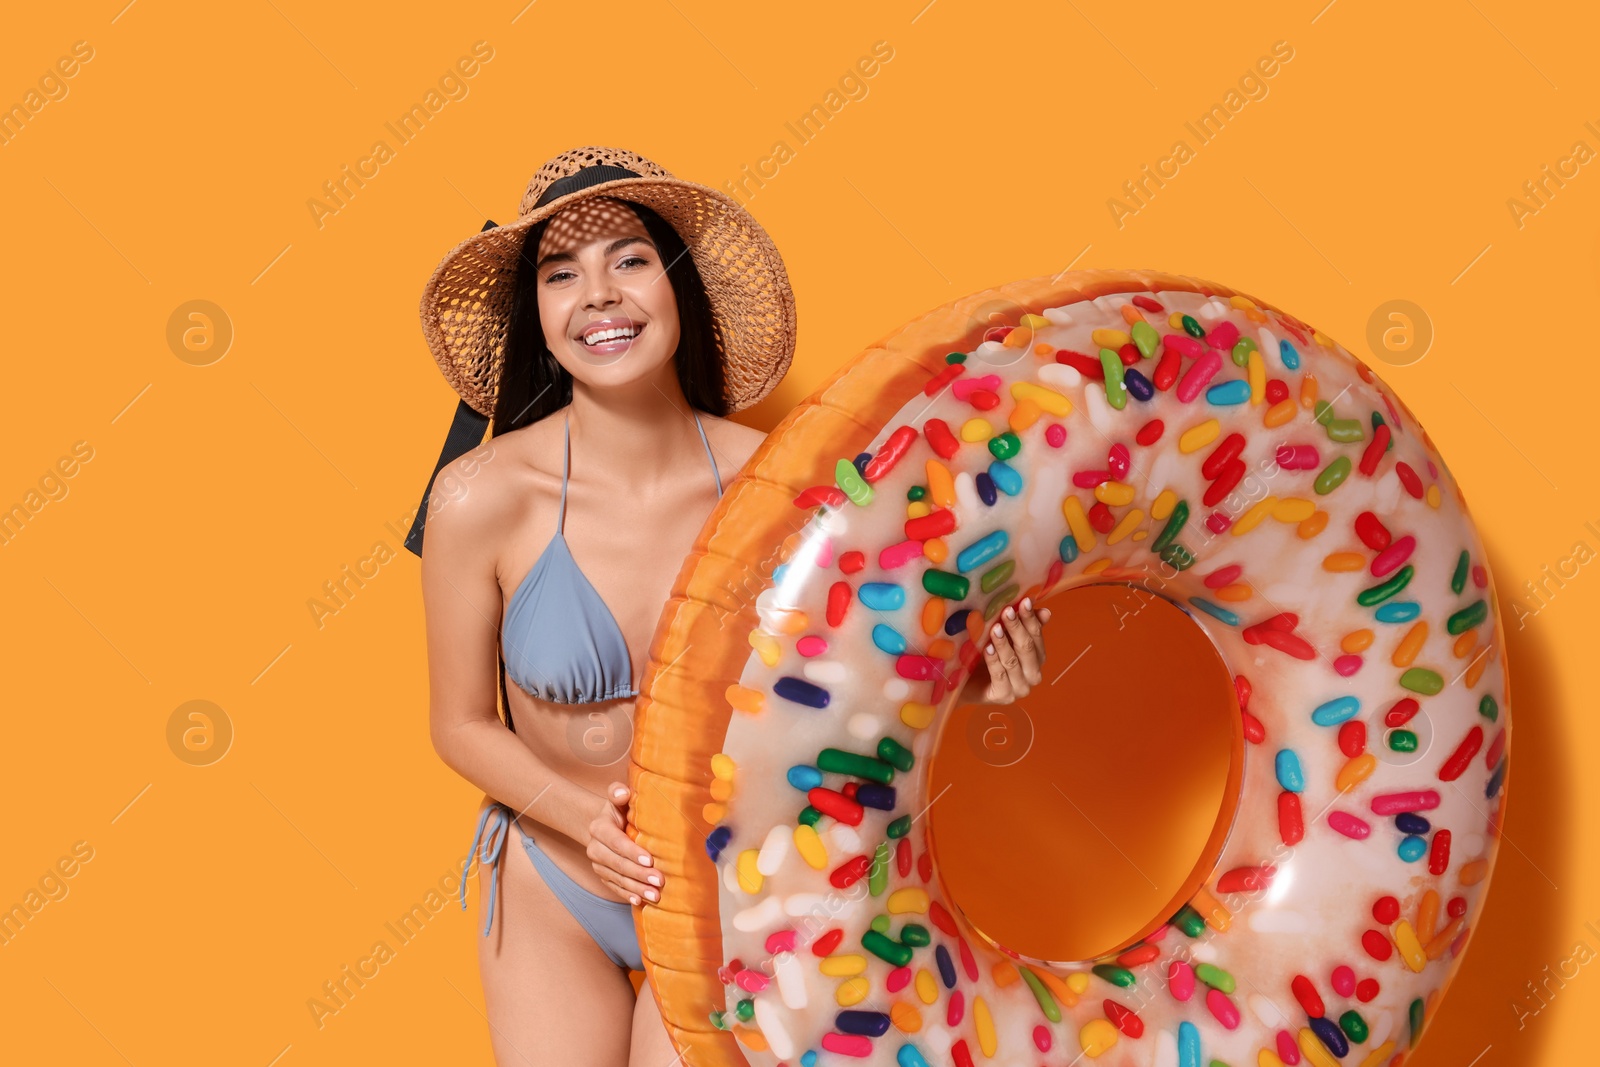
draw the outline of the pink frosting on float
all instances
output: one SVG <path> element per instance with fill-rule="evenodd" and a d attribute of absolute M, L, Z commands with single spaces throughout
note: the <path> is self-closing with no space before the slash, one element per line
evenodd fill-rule
<path fill-rule="evenodd" d="M 896 672 L 901 677 L 916 680 L 925 680 L 935 677 L 943 665 L 942 661 L 926 656 L 910 654 L 901 654 L 896 661 Z"/>
<path fill-rule="evenodd" d="M 1226 1028 L 1230 1030 L 1237 1028 L 1240 1022 L 1240 1014 L 1238 1009 L 1220 989 L 1212 988 L 1207 991 L 1206 1002 L 1208 1008 L 1216 1019 Z"/>
<path fill-rule="evenodd" d="M 1119 479 L 1126 477 L 1130 468 L 1131 460 L 1131 455 L 1126 445 L 1116 441 L 1108 451 L 1108 466 L 1113 476 Z"/>
<path fill-rule="evenodd" d="M 954 989 L 949 992 L 946 1017 L 946 1025 L 953 1027 L 959 1025 L 964 1015 L 964 995 L 961 989 Z"/>
<path fill-rule="evenodd" d="M 1336 810 L 1329 813 L 1326 819 L 1332 828 L 1344 836 L 1358 840 L 1367 838 L 1370 834 L 1371 828 L 1369 824 L 1360 818 L 1345 812 Z"/>
<path fill-rule="evenodd" d="M 1168 978 L 1169 988 L 1173 996 L 1180 1001 L 1188 1001 L 1193 994 L 1195 986 L 1195 974 L 1189 964 L 1180 960 L 1174 960 L 1169 966 Z"/>
<path fill-rule="evenodd" d="M 1239 339 L 1240 333 L 1236 323 L 1225 321 L 1210 329 L 1205 340 L 1212 348 L 1223 351 L 1230 351 Z"/>
<path fill-rule="evenodd" d="M 1440 800 L 1438 792 L 1432 789 L 1374 796 L 1369 803 L 1374 814 L 1384 816 L 1413 811 L 1430 810 L 1438 807 Z"/>
<path fill-rule="evenodd" d="M 887 547 L 880 551 L 878 561 L 880 568 L 887 570 L 893 570 L 914 560 L 922 558 L 924 551 L 922 542 L 914 540 L 906 540 Z"/>
<path fill-rule="evenodd" d="M 1192 358 L 1198 358 L 1207 352 L 1206 346 L 1198 339 L 1190 337 L 1186 334 L 1172 333 L 1161 336 L 1163 349 L 1177 351 L 1180 355 Z"/>
<path fill-rule="evenodd" d="M 979 377 L 963 377 L 954 381 L 951 386 L 951 392 L 957 400 L 966 401 L 975 390 L 982 390 L 992 392 L 999 391 L 1001 384 L 1001 379 L 996 373 Z"/>
<path fill-rule="evenodd" d="M 1192 402 L 1211 379 L 1222 367 L 1221 355 L 1214 351 L 1209 351 L 1194 362 L 1184 374 L 1177 387 L 1177 396 L 1180 401 L 1186 403 Z"/>
<path fill-rule="evenodd" d="M 861 1035 L 848 1035 L 829 1031 L 823 1035 L 821 1041 L 822 1047 L 828 1051 L 859 1058 L 864 1058 L 872 1053 L 872 1044 L 870 1039 Z"/>
<path fill-rule="evenodd" d="M 1074 485 L 1081 488 L 1093 488 L 1112 479 L 1112 472 L 1108 470 L 1087 470 L 1074 472 L 1072 480 Z"/>
<path fill-rule="evenodd" d="M 1397 569 L 1412 553 L 1416 546 L 1415 536 L 1407 535 L 1396 540 L 1376 556 L 1371 565 L 1371 574 L 1376 577 L 1382 577 Z"/>
<path fill-rule="evenodd" d="M 809 658 L 825 653 L 828 648 L 828 642 L 823 638 L 816 635 L 807 635 L 798 639 L 796 643 L 796 652 L 802 656 Z"/>

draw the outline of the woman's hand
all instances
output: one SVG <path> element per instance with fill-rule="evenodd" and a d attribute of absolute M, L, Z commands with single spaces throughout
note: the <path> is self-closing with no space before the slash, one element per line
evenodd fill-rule
<path fill-rule="evenodd" d="M 1045 657 L 1041 626 L 1052 615 L 1048 607 L 1035 614 L 1030 598 L 1024 597 L 1020 612 L 1009 606 L 1002 612 L 1001 619 L 992 625 L 983 658 L 986 675 L 974 670 L 963 687 L 957 703 L 1005 705 L 1026 696 L 1042 679 L 1040 665 Z"/>
<path fill-rule="evenodd" d="M 641 905 L 641 897 L 656 903 L 659 899 L 659 888 L 663 883 L 663 876 L 649 865 L 653 862 L 644 849 L 631 839 L 625 831 L 625 813 L 632 794 L 624 783 L 614 782 L 607 787 L 606 801 L 601 811 L 590 824 L 587 854 L 604 884 L 621 898 L 635 905 Z"/>

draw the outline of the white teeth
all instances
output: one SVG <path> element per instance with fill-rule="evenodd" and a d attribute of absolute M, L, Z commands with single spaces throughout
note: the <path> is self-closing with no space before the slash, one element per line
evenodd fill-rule
<path fill-rule="evenodd" d="M 599 331 L 584 338 L 584 343 L 589 346 L 620 338 L 631 338 L 638 335 L 639 327 L 632 328 L 615 328 Z"/>

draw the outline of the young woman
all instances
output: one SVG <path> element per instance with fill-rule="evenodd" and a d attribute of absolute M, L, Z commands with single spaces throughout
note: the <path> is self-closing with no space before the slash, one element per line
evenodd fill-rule
<path fill-rule="evenodd" d="M 435 484 L 456 486 L 446 503 L 427 507 L 422 574 L 430 674 L 430 726 L 434 747 L 446 764 L 487 793 L 472 848 L 485 875 L 480 966 L 497 1062 L 665 1066 L 676 1056 L 647 985 L 636 999 L 627 972 L 643 968 L 631 910 L 658 900 L 663 878 L 624 830 L 633 707 L 653 630 L 679 568 L 716 501 L 765 435 L 721 417 L 756 403 L 781 380 L 793 351 L 793 304 L 781 260 L 757 223 L 722 193 L 679 180 L 633 152 L 588 147 L 555 157 L 534 177 L 518 221 L 458 246 L 429 281 L 422 313 L 432 349 L 468 407 L 493 417 L 492 447 L 441 465 Z M 1039 681 L 1039 619 L 1026 604 L 988 646 L 988 674 L 970 678 L 962 699 L 1006 704 Z M 473 444 L 457 423 L 457 453 Z M 503 723 L 496 710 L 497 686 L 508 713 Z"/>

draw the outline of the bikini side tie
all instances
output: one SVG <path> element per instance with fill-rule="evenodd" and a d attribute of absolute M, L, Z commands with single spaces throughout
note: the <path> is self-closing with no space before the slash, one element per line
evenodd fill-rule
<path fill-rule="evenodd" d="M 500 859 L 509 830 L 509 810 L 502 805 L 492 805 L 484 810 L 480 818 L 469 853 L 468 870 L 474 861 L 489 867 L 489 887 L 483 936 L 488 935 L 494 918 Z M 467 871 L 464 870 L 461 882 L 461 909 L 466 910 L 466 881 Z M 485 835 L 485 826 L 493 815 L 494 819 Z"/>

